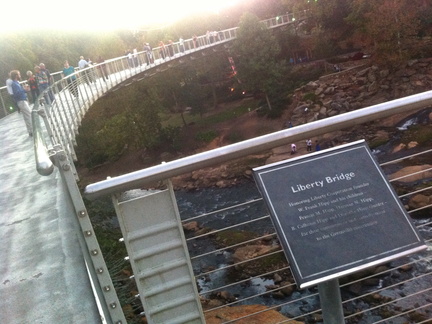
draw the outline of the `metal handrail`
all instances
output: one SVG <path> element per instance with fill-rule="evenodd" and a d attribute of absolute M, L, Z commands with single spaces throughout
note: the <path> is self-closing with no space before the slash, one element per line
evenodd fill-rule
<path fill-rule="evenodd" d="M 48 147 L 40 124 L 39 111 L 37 110 L 32 110 L 32 116 L 34 143 L 35 156 L 36 164 L 36 168 L 39 174 L 44 175 L 50 175 L 54 170 L 54 165 L 50 158 L 50 155 L 47 148 Z"/>
<path fill-rule="evenodd" d="M 192 38 L 186 39 L 181 42 L 180 41 L 174 42 L 171 45 L 174 51 L 174 55 L 180 55 L 185 52 L 197 50 L 207 46 L 218 44 L 235 39 L 238 27 L 234 27 L 227 29 L 218 31 L 218 39 L 214 44 L 209 44 L 206 35 L 197 36 L 196 39 Z M 296 23 L 308 17 L 308 11 L 302 11 L 297 13 L 288 13 L 261 21 L 268 28 L 280 27 L 292 23 Z M 10 113 L 6 106 L 6 102 L 9 102 L 5 98 L 9 99 L 8 94 L 6 90 L 6 86 L 2 86 L 0 89 L 0 105 L 2 109 L 0 110 L 5 116 Z M 59 81 L 63 78 L 61 70 L 56 72 L 50 73 L 55 82 Z M 152 52 L 154 58 L 159 59 L 162 57 L 160 55 L 161 47 L 153 47 Z M 126 56 L 117 58 L 107 59 L 106 64 L 121 58 L 126 58 Z M 136 53 L 145 60 L 145 52 L 144 51 Z M 26 81 L 22 81 L 24 84 Z"/>
<path fill-rule="evenodd" d="M 416 110 L 432 105 L 432 90 L 423 93 L 387 102 L 328 118 L 316 121 L 252 139 L 219 148 L 158 165 L 88 185 L 85 189 L 85 196 L 90 199 L 94 199 L 98 197 L 132 189 L 136 189 L 153 182 L 171 178 L 194 170 L 199 168 L 203 168 L 221 163 L 247 155 L 254 154 L 293 142 L 354 126 L 363 123 L 390 116 L 394 114 Z"/>

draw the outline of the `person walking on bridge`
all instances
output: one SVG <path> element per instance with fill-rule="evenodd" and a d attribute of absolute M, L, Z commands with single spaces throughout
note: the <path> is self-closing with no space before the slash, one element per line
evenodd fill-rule
<path fill-rule="evenodd" d="M 23 87 L 19 82 L 21 78 L 20 72 L 18 70 L 14 70 L 10 72 L 10 76 L 12 80 L 12 85 L 13 95 L 14 99 L 21 111 L 24 119 L 29 136 L 33 136 L 33 131 L 31 117 L 31 110 L 28 101 L 26 92 Z"/>
<path fill-rule="evenodd" d="M 33 100 L 33 103 L 35 103 L 40 93 L 39 90 L 38 86 L 37 81 L 34 76 L 32 71 L 27 71 L 26 76 L 27 74 L 28 79 L 27 80 L 28 85 L 29 85 Z"/>
<path fill-rule="evenodd" d="M 19 112 L 17 113 L 20 113 L 20 109 L 17 105 L 14 98 L 13 93 L 12 86 L 13 80 L 11 79 L 10 72 L 9 73 L 7 81 L 6 79 L 6 84 L 7 90 L 11 100 L 11 104 L 12 108 L 13 108 Z"/>
<path fill-rule="evenodd" d="M 43 71 L 41 70 L 40 66 L 37 65 L 34 67 L 35 71 L 35 77 L 37 81 L 38 87 L 40 92 L 43 93 L 45 101 L 46 104 L 51 105 L 51 100 L 47 90 L 49 87 L 49 82 L 47 74 Z"/>
<path fill-rule="evenodd" d="M 48 86 L 50 87 L 53 83 L 53 77 L 52 77 L 50 72 L 46 67 L 44 63 L 40 63 L 39 65 L 40 69 L 41 72 L 45 73 L 48 79 Z M 53 94 L 51 87 L 48 91 L 48 93 L 51 103 L 55 101 L 55 99 L 54 92 Z"/>
<path fill-rule="evenodd" d="M 62 72 L 63 73 L 63 77 L 69 77 L 65 80 L 67 80 L 68 86 L 68 90 L 73 94 L 75 98 L 78 98 L 79 93 L 78 92 L 78 87 L 76 75 L 74 75 L 75 71 L 74 67 L 69 65 L 69 62 L 66 60 L 64 63 L 64 68 Z"/>

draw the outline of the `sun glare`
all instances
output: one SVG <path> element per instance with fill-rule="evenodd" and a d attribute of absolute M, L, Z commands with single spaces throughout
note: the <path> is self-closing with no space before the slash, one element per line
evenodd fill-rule
<path fill-rule="evenodd" d="M 72 6 L 68 6 L 55 0 L 45 0 L 42 5 L 31 0 L 22 0 L 20 3 L 22 8 L 26 8 L 15 15 L 6 15 L 0 22 L 0 32 L 46 30 L 74 30 L 78 31 L 107 30 L 136 28 L 152 24 L 168 24 L 193 14 L 204 12 L 217 12 L 221 9 L 235 4 L 241 0 L 166 0 L 162 1 L 154 0 L 150 1 L 134 0 L 116 2 L 97 0 L 90 1 L 84 0 L 78 0 L 71 2 Z"/>

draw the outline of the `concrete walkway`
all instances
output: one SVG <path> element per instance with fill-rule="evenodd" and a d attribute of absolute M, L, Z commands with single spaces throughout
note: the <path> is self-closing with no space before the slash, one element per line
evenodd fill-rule
<path fill-rule="evenodd" d="M 46 177 L 39 175 L 36 170 L 32 137 L 28 136 L 22 116 L 16 112 L 0 120 L 0 240 L 1 244 L 0 255 L 0 323 L 19 324 L 99 323 L 100 319 L 93 295 L 89 289 L 90 284 L 78 241 L 76 237 L 72 220 L 75 215 L 67 215 L 70 209 L 61 178 L 56 169 L 52 175 Z"/>

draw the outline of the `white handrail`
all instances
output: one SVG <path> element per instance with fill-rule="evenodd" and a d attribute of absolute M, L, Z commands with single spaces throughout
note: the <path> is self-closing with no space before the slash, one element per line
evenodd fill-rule
<path fill-rule="evenodd" d="M 138 188 L 155 181 L 163 180 L 202 168 L 214 165 L 244 156 L 257 153 L 283 145 L 330 132 L 347 128 L 366 122 L 372 121 L 395 114 L 420 109 L 432 105 L 432 91 L 426 92 L 372 106 L 343 114 L 298 126 L 248 140 L 187 157 L 102 181 L 89 185 L 85 189 L 85 196 L 90 199 L 122 191 Z"/>

